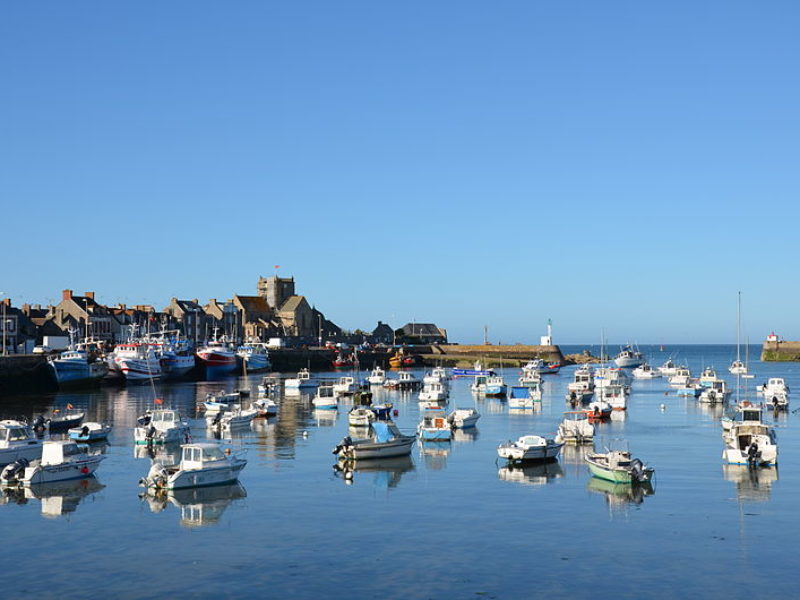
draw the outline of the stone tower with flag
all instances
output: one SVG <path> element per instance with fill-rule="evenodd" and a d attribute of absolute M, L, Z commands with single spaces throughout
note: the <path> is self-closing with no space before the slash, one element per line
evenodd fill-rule
<path fill-rule="evenodd" d="M 295 285 L 294 278 L 281 278 L 276 275 L 269 277 L 260 277 L 258 281 L 257 288 L 258 295 L 264 297 L 271 308 L 280 308 L 291 297 L 295 295 Z"/>

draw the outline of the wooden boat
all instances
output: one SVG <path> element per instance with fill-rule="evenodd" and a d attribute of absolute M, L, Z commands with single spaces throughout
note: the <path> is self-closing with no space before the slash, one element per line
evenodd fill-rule
<path fill-rule="evenodd" d="M 593 476 L 617 483 L 629 484 L 650 482 L 655 469 L 644 464 L 641 460 L 632 458 L 630 452 L 623 450 L 611 450 L 606 453 L 589 453 L 585 459 Z"/>

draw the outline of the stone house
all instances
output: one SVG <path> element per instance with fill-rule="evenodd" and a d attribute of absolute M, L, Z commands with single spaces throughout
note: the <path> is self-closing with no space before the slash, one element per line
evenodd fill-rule
<path fill-rule="evenodd" d="M 180 330 L 186 338 L 196 346 L 207 338 L 207 323 L 209 319 L 203 308 L 199 303 L 198 299 L 184 300 L 172 297 L 169 305 L 162 312 L 169 315 L 175 328 Z"/>
<path fill-rule="evenodd" d="M 430 344 L 447 343 L 447 333 L 445 329 L 440 328 L 434 324 L 430 323 L 408 323 L 395 331 L 397 344 Z"/>
<path fill-rule="evenodd" d="M 54 307 L 52 320 L 66 335 L 71 327 L 78 328 L 78 336 L 92 337 L 98 340 L 109 342 L 115 342 L 116 320 L 107 307 L 96 302 L 94 292 L 85 292 L 84 296 L 75 296 L 72 290 L 63 290 L 61 302 Z"/>

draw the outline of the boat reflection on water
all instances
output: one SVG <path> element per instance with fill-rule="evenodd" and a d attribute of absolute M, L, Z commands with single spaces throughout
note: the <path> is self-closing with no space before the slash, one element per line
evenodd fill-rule
<path fill-rule="evenodd" d="M 503 481 L 507 481 L 522 484 L 534 486 L 542 486 L 564 476 L 564 472 L 560 464 L 556 461 L 543 463 L 514 465 L 510 464 L 502 467 L 498 470 L 498 478 Z"/>
<path fill-rule="evenodd" d="M 509 408 L 508 413 L 510 417 L 531 416 L 537 413 L 537 406 L 541 409 L 541 403 L 534 403 L 533 408 Z"/>
<path fill-rule="evenodd" d="M 617 483 L 591 476 L 586 488 L 590 491 L 605 496 L 609 509 L 612 514 L 616 512 L 624 512 L 632 506 L 643 504 L 645 496 L 650 496 L 655 494 L 655 490 L 650 483 L 629 484 L 621 483 Z"/>
<path fill-rule="evenodd" d="M 773 482 L 778 481 L 778 471 L 776 467 L 751 468 L 746 465 L 739 465 L 727 464 L 723 466 L 724 479 L 735 484 L 739 501 L 760 502 L 769 501 Z"/>
<path fill-rule="evenodd" d="M 560 461 L 568 472 L 582 476 L 587 473 L 587 468 L 586 457 L 588 453 L 595 452 L 591 444 L 586 445 L 582 444 L 566 444 L 561 448 Z"/>
<path fill-rule="evenodd" d="M 451 450 L 451 445 L 450 441 L 424 441 L 420 440 L 419 447 L 425 464 L 428 469 L 435 470 L 441 470 L 446 468 L 447 458 Z"/>
<path fill-rule="evenodd" d="M 160 513 L 171 504 L 180 510 L 181 517 L 180 524 L 187 527 L 197 527 L 217 524 L 227 507 L 235 500 L 247 497 L 246 489 L 237 481 L 235 484 L 173 490 L 156 489 L 152 488 L 140 495 L 153 513 Z"/>
<path fill-rule="evenodd" d="M 41 504 L 41 515 L 47 517 L 58 517 L 68 515 L 76 511 L 77 507 L 84 498 L 97 492 L 106 487 L 92 476 L 83 479 L 40 484 L 23 487 L 4 488 L 0 489 L 0 503 L 5 504 L 15 503 L 20 505 L 27 504 L 29 500 L 39 500 Z"/>
<path fill-rule="evenodd" d="M 610 417 L 610 421 L 615 422 L 622 423 L 626 421 L 627 417 L 627 410 L 612 410 Z"/>
<path fill-rule="evenodd" d="M 338 415 L 338 409 L 313 409 L 313 417 L 315 420 L 318 427 L 330 427 L 335 426 Z"/>
<path fill-rule="evenodd" d="M 479 430 L 475 427 L 469 427 L 471 428 L 464 429 L 458 428 L 453 430 L 453 441 L 457 443 L 471 443 L 476 441 L 479 437 Z"/>
<path fill-rule="evenodd" d="M 361 460 L 348 460 L 340 459 L 333 468 L 336 475 L 342 477 L 347 484 L 352 484 L 356 478 L 356 474 L 363 474 L 370 473 L 374 475 L 373 483 L 376 487 L 385 488 L 393 488 L 398 485 L 403 474 L 415 470 L 413 462 L 410 455 L 390 458 Z"/>
<path fill-rule="evenodd" d="M 108 449 L 110 445 L 108 441 L 101 441 L 99 442 L 94 442 L 90 444 L 78 444 L 78 447 L 84 452 L 89 455 L 102 455 L 106 454 L 106 450 Z"/>
<path fill-rule="evenodd" d="M 272 417 L 268 418 L 262 418 L 254 419 L 251 426 L 252 430 L 258 434 L 265 435 L 274 434 L 277 426 L 278 417 Z"/>

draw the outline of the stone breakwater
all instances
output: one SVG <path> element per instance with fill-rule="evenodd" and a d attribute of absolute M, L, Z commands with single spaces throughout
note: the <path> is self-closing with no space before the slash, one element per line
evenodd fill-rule
<path fill-rule="evenodd" d="M 765 341 L 762 348 L 761 361 L 800 361 L 800 342 L 792 341 Z"/>
<path fill-rule="evenodd" d="M 467 367 L 479 360 L 484 367 L 497 366 L 519 366 L 534 358 L 540 358 L 550 363 L 569 364 L 565 359 L 558 345 L 545 346 L 541 345 L 437 345 L 430 348 L 431 352 L 423 354 L 425 364 L 441 364 L 445 366 Z"/>

